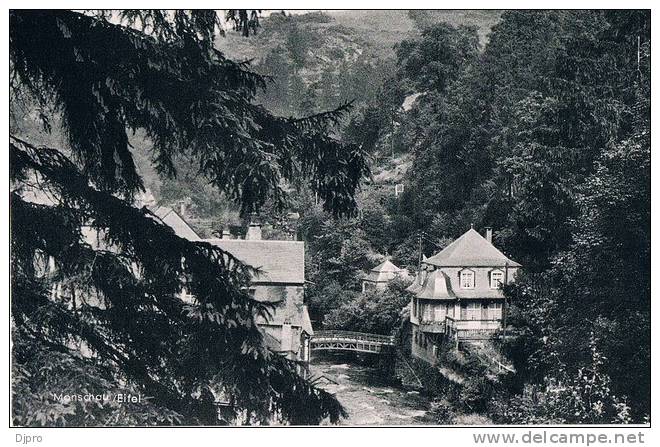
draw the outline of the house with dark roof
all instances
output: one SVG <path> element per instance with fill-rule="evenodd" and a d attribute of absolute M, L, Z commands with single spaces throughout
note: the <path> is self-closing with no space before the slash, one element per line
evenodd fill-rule
<path fill-rule="evenodd" d="M 258 273 L 251 279 L 250 292 L 257 300 L 273 303 L 275 306 L 269 318 L 258 317 L 257 322 L 265 335 L 266 342 L 271 349 L 291 359 L 308 362 L 310 358 L 310 342 L 313 332 L 307 307 L 304 303 L 305 263 L 305 251 L 304 242 L 287 240 L 261 240 L 261 227 L 255 223 L 251 223 L 246 235 L 246 239 L 206 239 L 205 241 L 215 245 L 230 253 L 243 262 L 258 269 Z"/>
<path fill-rule="evenodd" d="M 441 251 L 433 256 L 424 259 L 414 282 L 407 290 L 413 294 L 410 305 L 410 320 L 412 327 L 412 354 L 416 357 L 434 364 L 441 343 L 448 339 L 475 342 L 497 336 L 503 327 L 506 311 L 502 285 L 513 282 L 518 271 L 522 266 L 505 255 L 492 244 L 492 231 L 487 229 L 485 238 L 472 228 Z"/>
<path fill-rule="evenodd" d="M 276 304 L 269 318 L 257 317 L 257 323 L 263 332 L 266 343 L 272 350 L 293 359 L 308 362 L 310 357 L 310 340 L 313 332 L 307 308 L 304 302 L 305 264 L 304 242 L 293 241 L 261 240 L 261 225 L 254 221 L 250 223 L 244 239 L 232 239 L 228 232 L 223 233 L 227 238 L 215 239 L 202 239 L 178 212 L 168 207 L 152 207 L 153 213 L 164 223 L 172 228 L 176 234 L 190 240 L 208 242 L 230 253 L 244 263 L 256 268 L 258 272 L 252 279 L 249 292 L 258 300 Z M 184 292 L 182 298 L 188 300 L 194 299 Z"/>

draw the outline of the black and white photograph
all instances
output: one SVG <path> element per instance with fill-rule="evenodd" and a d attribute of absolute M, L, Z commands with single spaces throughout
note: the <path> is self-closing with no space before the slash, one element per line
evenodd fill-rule
<path fill-rule="evenodd" d="M 324 427 L 321 432 L 276 431 L 307 443 L 350 427 L 435 427 L 413 442 L 450 445 L 646 444 L 651 438 L 651 38 L 651 9 L 403 9 L 405 2 L 390 5 L 398 9 L 330 9 L 332 2 L 312 2 L 316 9 L 210 9 L 44 9 L 24 9 L 16 2 L 8 11 L 8 100 L 7 299 L 8 441 L 18 444 L 60 445 L 69 431 L 53 428 L 151 428 L 155 436 L 169 436 L 156 427 L 200 428 L 213 438 L 266 434 L 255 427 Z M 461 442 L 440 441 L 451 429 L 469 430 Z M 93 436 L 112 438 L 118 431 L 106 430 Z"/>

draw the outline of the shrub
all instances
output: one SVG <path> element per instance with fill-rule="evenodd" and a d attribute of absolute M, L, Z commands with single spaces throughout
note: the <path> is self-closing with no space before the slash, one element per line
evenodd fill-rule
<path fill-rule="evenodd" d="M 572 375 L 565 372 L 560 373 L 560 377 L 549 378 L 541 385 L 526 385 L 522 394 L 506 399 L 494 399 L 491 408 L 491 414 L 498 422 L 518 424 L 580 424 L 631 423 L 630 409 L 625 399 L 615 395 L 611 389 L 611 379 L 603 370 L 603 358 L 592 342 L 592 364 L 587 367 L 580 368 Z"/>

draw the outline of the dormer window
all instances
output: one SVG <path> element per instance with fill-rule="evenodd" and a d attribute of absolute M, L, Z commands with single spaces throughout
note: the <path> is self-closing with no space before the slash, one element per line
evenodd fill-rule
<path fill-rule="evenodd" d="M 475 284 L 474 277 L 474 272 L 470 270 L 464 270 L 460 272 L 460 287 L 463 289 L 473 289 Z"/>
<path fill-rule="evenodd" d="M 490 288 L 493 289 L 499 289 L 502 285 L 504 282 L 504 274 L 501 270 L 495 270 L 490 273 Z"/>

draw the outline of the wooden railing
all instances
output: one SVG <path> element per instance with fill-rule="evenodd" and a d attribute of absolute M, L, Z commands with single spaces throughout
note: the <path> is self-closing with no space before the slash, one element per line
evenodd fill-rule
<path fill-rule="evenodd" d="M 480 340 L 494 338 L 501 332 L 501 321 L 497 319 L 457 320 L 452 317 L 446 316 L 446 327 L 447 333 L 451 338 L 456 337 L 460 340 Z"/>
<path fill-rule="evenodd" d="M 436 321 L 420 320 L 419 323 L 420 330 L 425 332 L 436 333 L 445 333 L 447 325 L 445 321 Z"/>

